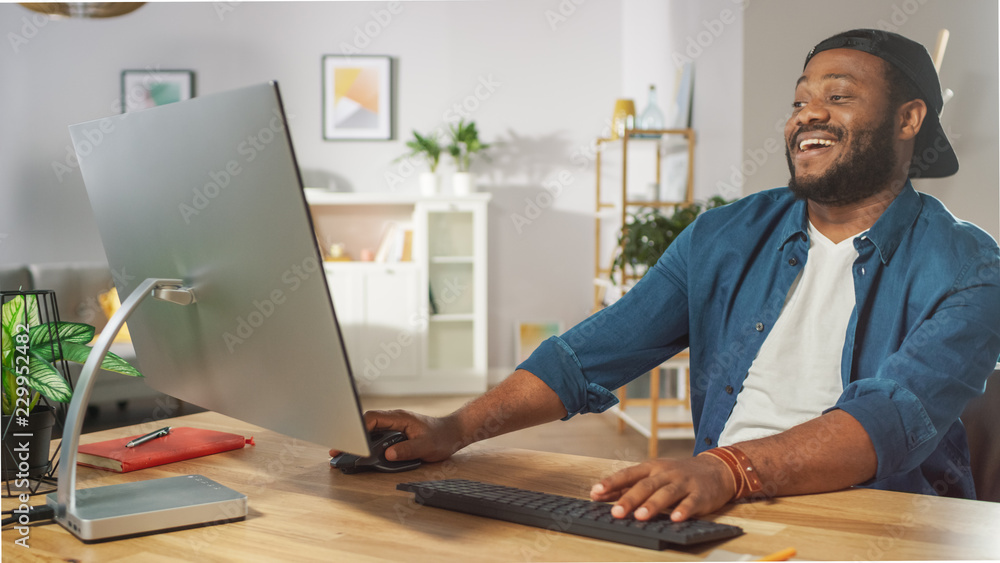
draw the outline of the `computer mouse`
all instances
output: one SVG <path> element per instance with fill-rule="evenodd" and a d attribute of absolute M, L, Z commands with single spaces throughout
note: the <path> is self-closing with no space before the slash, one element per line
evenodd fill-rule
<path fill-rule="evenodd" d="M 331 459 L 330 463 L 333 467 L 338 468 L 345 474 L 352 474 L 367 471 L 394 473 L 416 469 L 421 464 L 420 460 L 389 461 L 385 457 L 385 450 L 392 445 L 408 438 L 402 432 L 390 430 L 374 430 L 369 432 L 369 444 L 372 455 L 368 457 L 363 457 L 352 454 L 344 453 L 339 454 Z"/>

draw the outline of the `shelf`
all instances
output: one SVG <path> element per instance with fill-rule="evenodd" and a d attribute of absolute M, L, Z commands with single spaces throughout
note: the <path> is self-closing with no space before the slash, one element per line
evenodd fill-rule
<path fill-rule="evenodd" d="M 655 439 L 659 440 L 668 439 L 691 439 L 695 437 L 691 415 L 691 411 L 682 406 L 659 406 L 658 413 L 659 427 L 656 432 Z M 617 405 L 611 409 L 618 418 L 647 438 L 653 438 L 653 434 L 650 428 L 651 410 L 649 406 L 629 406 L 624 409 Z M 673 427 L 663 427 L 669 424 Z"/>
<path fill-rule="evenodd" d="M 645 142 L 654 142 L 661 141 L 665 135 L 676 135 L 693 138 L 694 134 L 694 129 L 686 128 L 688 129 L 666 129 L 646 130 L 636 129 L 626 130 L 624 136 L 615 138 L 602 137 L 595 139 L 599 145 L 610 145 L 621 144 L 622 140 Z"/>
<path fill-rule="evenodd" d="M 329 271 L 349 271 L 362 270 L 367 271 L 376 270 L 380 271 L 385 270 L 416 269 L 419 263 L 412 261 L 388 262 L 362 261 L 353 261 L 324 261 L 323 264 L 325 269 Z"/>
<path fill-rule="evenodd" d="M 672 207 L 686 204 L 690 202 L 676 201 L 668 201 L 650 200 L 646 201 L 642 200 L 629 200 L 625 202 L 625 206 L 635 206 L 658 207 Z"/>
<path fill-rule="evenodd" d="M 474 257 L 470 256 L 434 256 L 429 259 L 431 264 L 474 264 Z"/>
<path fill-rule="evenodd" d="M 658 208 L 675 207 L 689 204 L 691 202 L 675 201 L 652 201 L 630 200 L 625 202 L 625 207 L 649 207 Z M 622 212 L 622 208 L 615 204 L 605 204 L 598 205 L 598 211 L 594 212 L 594 217 L 599 218 L 620 218 Z"/>
<path fill-rule="evenodd" d="M 613 261 L 623 251 L 621 235 L 627 229 L 628 215 L 639 208 L 672 209 L 693 203 L 694 195 L 693 173 L 695 132 L 689 129 L 628 130 L 617 139 L 597 138 L 598 149 L 594 158 L 596 187 L 593 216 L 595 232 L 594 270 L 598 279 L 607 275 L 611 272 L 605 266 Z M 607 284 L 594 281 L 594 310 L 598 310 L 610 303 L 605 302 Z M 618 274 L 626 287 L 629 281 L 638 277 L 631 267 Z"/>
<path fill-rule="evenodd" d="M 432 196 L 404 195 L 388 192 L 335 192 L 322 188 L 307 188 L 304 189 L 306 201 L 311 205 L 412 205 L 419 202 L 442 202 L 487 201 L 491 198 L 491 194 L 483 192 L 469 194 L 464 196 L 442 195 Z"/>
<path fill-rule="evenodd" d="M 470 320 L 464 323 L 433 323 L 427 334 L 427 368 L 431 370 L 470 370 L 476 368 L 475 348 L 474 341 L 475 337 L 474 322 Z"/>
<path fill-rule="evenodd" d="M 489 193 L 476 193 L 456 198 L 449 195 L 426 197 L 388 193 L 338 193 L 320 189 L 305 189 L 319 245 L 326 248 L 339 243 L 354 261 L 330 261 L 322 263 L 354 372 L 365 375 L 363 393 L 373 395 L 458 392 L 477 393 L 485 392 L 488 366 L 487 297 L 487 221 Z M 359 262 L 363 250 L 377 251 L 393 225 L 412 232 L 412 261 Z M 435 314 L 429 315 L 433 299 Z"/>
<path fill-rule="evenodd" d="M 470 322 L 475 320 L 475 315 L 471 313 L 454 313 L 450 314 L 432 314 L 429 318 L 431 322 Z"/>

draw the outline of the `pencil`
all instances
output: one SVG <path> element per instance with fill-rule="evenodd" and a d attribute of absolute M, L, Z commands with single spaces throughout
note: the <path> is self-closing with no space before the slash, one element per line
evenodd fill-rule
<path fill-rule="evenodd" d="M 789 547 L 762 557 L 755 561 L 786 561 L 795 556 L 797 552 L 795 548 Z"/>

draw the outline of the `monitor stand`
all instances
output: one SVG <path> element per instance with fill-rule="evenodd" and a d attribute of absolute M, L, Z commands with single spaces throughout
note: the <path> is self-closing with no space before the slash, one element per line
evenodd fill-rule
<path fill-rule="evenodd" d="M 209 525 L 245 519 L 247 512 L 247 496 L 200 475 L 188 475 L 76 490 L 77 453 L 85 409 L 91 393 L 95 375 L 106 355 L 114 338 L 132 312 L 148 296 L 180 305 L 190 305 L 196 302 L 194 292 L 180 280 L 150 278 L 139 284 L 109 321 L 84 365 L 68 410 L 60 457 L 57 492 L 47 495 L 47 504 L 54 509 L 57 522 L 85 542 L 101 541 L 178 529 Z"/>

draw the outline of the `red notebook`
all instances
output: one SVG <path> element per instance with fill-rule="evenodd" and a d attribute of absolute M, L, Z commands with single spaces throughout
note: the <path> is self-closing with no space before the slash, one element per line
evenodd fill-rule
<path fill-rule="evenodd" d="M 117 472 L 127 472 L 241 448 L 248 443 L 253 444 L 252 438 L 245 438 L 239 435 L 211 430 L 185 427 L 172 428 L 168 435 L 147 442 L 128 449 L 125 444 L 141 435 L 82 445 L 78 447 L 77 464 Z"/>

